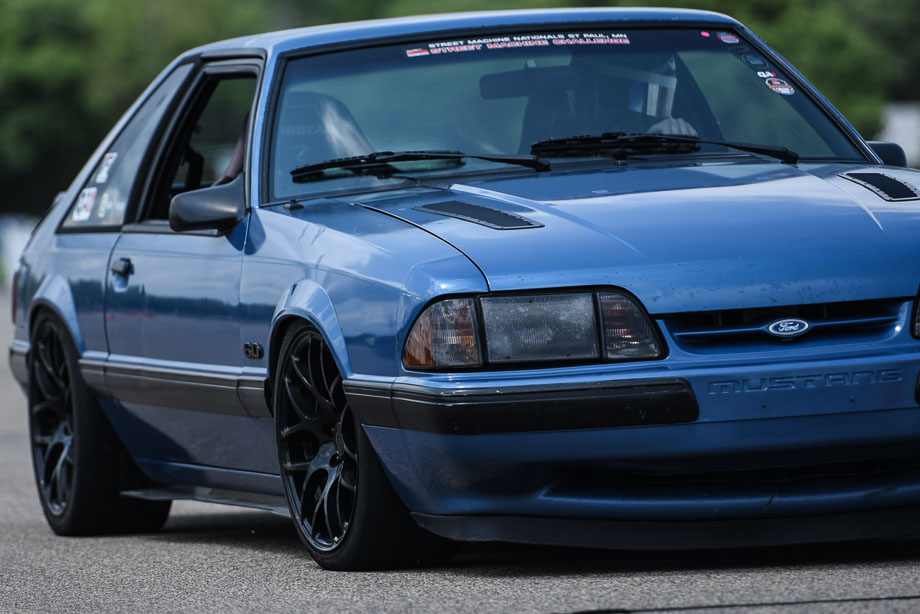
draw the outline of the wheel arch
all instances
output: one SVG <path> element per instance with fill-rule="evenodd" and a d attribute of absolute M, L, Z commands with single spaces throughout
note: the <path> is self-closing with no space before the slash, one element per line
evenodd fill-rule
<path fill-rule="evenodd" d="M 331 350 L 338 369 L 343 378 L 351 377 L 352 370 L 345 339 L 339 324 L 331 299 L 324 289 L 314 281 L 305 279 L 292 284 L 279 301 L 273 316 L 270 329 L 268 352 L 268 378 L 271 386 L 274 387 L 274 376 L 283 338 L 289 328 L 299 322 L 308 324 L 317 330 L 323 337 Z"/>
<path fill-rule="evenodd" d="M 43 281 L 29 302 L 27 313 L 26 329 L 31 340 L 32 329 L 37 316 L 43 311 L 51 312 L 63 323 L 80 355 L 84 354 L 85 346 L 77 315 L 76 307 L 70 286 L 64 278 L 59 276 L 50 276 Z"/>

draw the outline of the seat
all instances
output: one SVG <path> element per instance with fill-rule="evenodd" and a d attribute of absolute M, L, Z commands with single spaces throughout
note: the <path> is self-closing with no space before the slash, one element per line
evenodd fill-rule
<path fill-rule="evenodd" d="M 529 154 L 531 146 L 534 142 L 550 138 L 567 137 L 587 133 L 582 129 L 585 125 L 585 121 L 579 121 L 575 108 L 571 90 L 542 92 L 530 98 L 525 108 L 519 150 L 520 154 Z"/>
<path fill-rule="evenodd" d="M 274 161 L 276 189 L 291 185 L 290 171 L 304 165 L 334 159 L 365 154 L 371 152 L 373 148 L 361 130 L 349 109 L 339 99 L 317 92 L 287 92 L 282 100 L 274 146 Z"/>
<path fill-rule="evenodd" d="M 242 173 L 245 159 L 245 147 L 248 135 L 249 117 L 249 112 L 244 119 L 242 128 L 239 135 L 231 158 L 222 174 L 212 184 L 212 186 L 217 186 L 229 183 Z"/>

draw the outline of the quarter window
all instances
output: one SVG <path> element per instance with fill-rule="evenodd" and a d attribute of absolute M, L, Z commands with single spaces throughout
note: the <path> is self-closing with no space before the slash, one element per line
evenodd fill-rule
<path fill-rule="evenodd" d="M 117 229 L 122 225 L 143 159 L 158 125 L 176 92 L 191 70 L 191 63 L 176 68 L 141 106 L 136 113 L 102 157 L 62 223 L 62 229 Z"/>

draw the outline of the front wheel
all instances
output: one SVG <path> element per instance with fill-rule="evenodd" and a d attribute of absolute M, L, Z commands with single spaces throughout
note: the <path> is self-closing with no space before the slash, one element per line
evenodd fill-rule
<path fill-rule="evenodd" d="M 326 569 L 349 570 L 397 567 L 447 560 L 453 553 L 453 543 L 428 533 L 416 525 L 392 488 L 368 439 L 350 407 L 343 391 L 342 380 L 330 350 L 321 335 L 309 325 L 289 328 L 282 344 L 275 380 L 274 405 L 281 477 L 297 533 L 317 563 Z"/>

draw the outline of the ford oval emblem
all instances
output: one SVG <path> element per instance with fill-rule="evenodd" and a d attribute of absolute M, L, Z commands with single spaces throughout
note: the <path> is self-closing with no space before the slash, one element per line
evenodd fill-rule
<path fill-rule="evenodd" d="M 811 325 L 806 321 L 794 318 L 787 318 L 774 321 L 767 327 L 767 331 L 774 336 L 783 337 L 792 337 L 800 335 L 810 329 Z"/>

